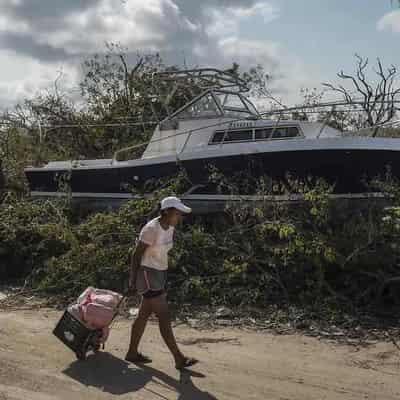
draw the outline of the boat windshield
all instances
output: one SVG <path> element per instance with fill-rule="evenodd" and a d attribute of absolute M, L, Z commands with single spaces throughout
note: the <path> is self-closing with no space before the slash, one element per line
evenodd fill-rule
<path fill-rule="evenodd" d="M 241 117 L 245 118 L 251 116 L 258 116 L 258 113 L 254 106 L 247 99 L 240 95 L 235 93 L 223 92 L 215 92 L 214 95 L 223 111 L 224 115 L 227 116 L 237 117 L 241 118 Z"/>
<path fill-rule="evenodd" d="M 203 96 L 196 101 L 190 104 L 185 108 L 181 111 L 177 113 L 177 117 L 182 119 L 201 118 L 210 118 L 217 117 L 222 115 L 221 111 L 216 102 L 213 96 L 210 93 Z"/>
<path fill-rule="evenodd" d="M 252 114 L 258 116 L 259 114 L 258 110 L 256 108 L 246 97 L 242 97 L 250 111 L 251 111 Z"/>
<path fill-rule="evenodd" d="M 239 118 L 258 117 L 259 114 L 251 102 L 244 97 L 236 93 L 219 91 L 210 91 L 188 105 L 182 109 L 177 111 L 173 116 L 179 119 L 206 118 L 214 118 L 224 116 Z"/>

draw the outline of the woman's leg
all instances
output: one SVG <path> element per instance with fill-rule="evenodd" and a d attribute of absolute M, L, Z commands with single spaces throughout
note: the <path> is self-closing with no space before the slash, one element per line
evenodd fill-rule
<path fill-rule="evenodd" d="M 168 304 L 166 298 L 166 293 L 155 298 L 151 299 L 152 305 L 152 309 L 158 318 L 160 332 L 163 339 L 173 356 L 177 365 L 182 363 L 186 359 L 182 353 L 179 349 L 175 339 L 171 324 L 170 314 Z"/>
<path fill-rule="evenodd" d="M 132 326 L 131 333 L 131 338 L 129 348 L 126 357 L 126 359 L 134 360 L 138 355 L 138 348 L 139 344 L 144 332 L 148 319 L 152 313 L 152 305 L 150 299 L 142 298 L 141 304 L 140 306 L 138 315 Z"/>

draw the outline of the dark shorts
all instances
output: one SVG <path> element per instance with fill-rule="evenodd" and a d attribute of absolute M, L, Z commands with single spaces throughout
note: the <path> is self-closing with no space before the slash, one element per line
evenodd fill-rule
<path fill-rule="evenodd" d="M 143 297 L 147 299 L 155 298 L 160 296 L 164 294 L 165 292 L 165 290 L 150 290 L 142 294 Z"/>
<path fill-rule="evenodd" d="M 161 295 L 165 292 L 167 277 L 167 271 L 162 271 L 154 269 L 149 267 L 141 266 L 138 270 L 136 282 L 136 288 L 139 294 L 146 298 L 153 298 L 157 297 Z"/>

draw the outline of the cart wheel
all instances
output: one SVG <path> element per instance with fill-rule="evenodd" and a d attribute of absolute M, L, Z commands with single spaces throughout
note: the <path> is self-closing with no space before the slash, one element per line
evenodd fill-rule
<path fill-rule="evenodd" d="M 92 340 L 92 348 L 94 353 L 98 353 L 100 351 L 101 347 L 100 338 L 101 340 L 102 335 L 102 331 L 100 330 L 98 330 L 94 336 Z"/>
<path fill-rule="evenodd" d="M 82 361 L 86 360 L 87 356 L 87 352 L 88 352 L 90 347 L 90 343 L 88 339 L 83 343 L 83 344 L 81 348 L 76 352 L 76 357 L 77 355 L 78 360 L 82 360 Z"/>
<path fill-rule="evenodd" d="M 96 344 L 93 349 L 94 354 L 95 353 L 98 353 L 100 351 L 101 347 L 101 346 L 100 344 Z"/>
<path fill-rule="evenodd" d="M 87 360 L 86 359 L 86 352 L 82 351 L 77 351 L 76 354 L 77 359 L 81 361 Z"/>

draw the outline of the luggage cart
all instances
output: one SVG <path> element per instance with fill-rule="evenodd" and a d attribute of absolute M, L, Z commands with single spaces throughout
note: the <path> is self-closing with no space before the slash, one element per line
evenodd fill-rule
<path fill-rule="evenodd" d="M 100 340 L 103 333 L 102 329 L 90 329 L 66 310 L 57 324 L 52 333 L 62 342 L 75 353 L 78 360 L 85 360 L 88 352 L 92 351 L 93 353 L 97 353 L 101 348 Z M 109 326 L 110 327 L 118 314 L 122 303 L 126 297 L 123 297 L 117 306 L 115 314 Z"/>

